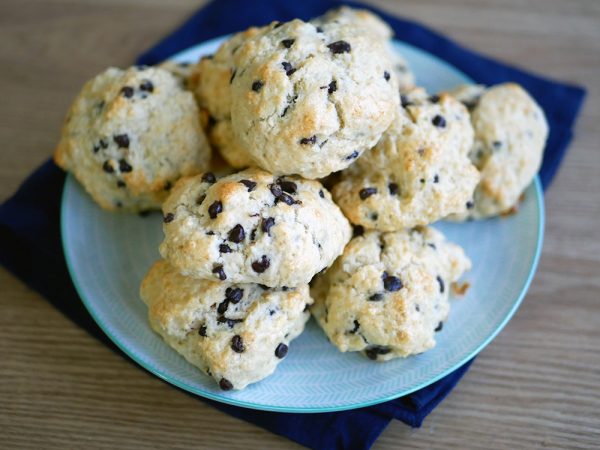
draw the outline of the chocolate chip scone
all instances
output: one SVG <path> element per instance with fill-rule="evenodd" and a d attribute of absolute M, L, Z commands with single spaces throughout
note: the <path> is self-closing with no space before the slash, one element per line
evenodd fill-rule
<path fill-rule="evenodd" d="M 408 64 L 400 54 L 393 47 L 391 41 L 394 33 L 390 26 L 379 17 L 368 10 L 351 8 L 346 6 L 343 6 L 329 11 L 323 15 L 311 20 L 310 22 L 326 30 L 329 23 L 343 24 L 347 24 L 354 27 L 359 27 L 360 31 L 371 33 L 377 38 L 386 42 L 388 57 L 392 62 L 391 66 L 397 77 L 398 84 L 401 91 L 404 91 L 414 87 L 414 76 Z"/>
<path fill-rule="evenodd" d="M 318 182 L 304 180 L 298 177 L 277 177 L 259 169 L 250 169 L 217 180 L 211 173 L 179 180 L 163 206 L 165 239 L 160 247 L 161 255 L 183 275 L 229 282 L 258 283 L 269 286 L 296 286 L 308 283 L 315 274 L 330 265 L 343 250 L 351 235 L 350 226 L 340 210 L 333 202 L 329 193 Z"/>
<path fill-rule="evenodd" d="M 287 23 L 275 23 L 244 41 L 236 53 L 236 67 L 232 82 L 231 113 L 233 132 L 257 165 L 276 174 L 299 174 L 307 178 L 317 178 L 347 167 L 365 150 L 374 145 L 391 123 L 399 101 L 397 81 L 386 52 L 385 42 L 374 37 L 372 33 L 361 32 L 359 28 L 333 22 L 322 28 L 298 19 Z"/>
<path fill-rule="evenodd" d="M 461 86 L 449 92 L 471 109 L 471 119 L 475 133 L 475 139 L 469 156 L 481 173 L 481 180 L 476 189 L 471 207 L 452 217 L 453 219 L 482 218 L 493 216 L 507 212 L 515 207 L 521 194 L 532 181 L 540 166 L 548 133 L 548 125 L 542 110 L 532 97 L 519 85 L 512 83 L 506 83 L 487 88 L 475 85 Z"/>
<path fill-rule="evenodd" d="M 353 239 L 346 248 L 343 254 L 325 274 L 317 278 L 312 292 L 315 302 L 312 308 L 313 314 L 329 339 L 341 351 L 359 351 L 372 360 L 384 361 L 397 357 L 404 357 L 426 351 L 435 345 L 434 333 L 441 329 L 448 315 L 450 306 L 448 300 L 450 284 L 458 279 L 470 266 L 470 262 L 460 247 L 447 241 L 441 233 L 431 228 L 421 227 L 412 230 L 384 233 L 370 231 Z"/>
<path fill-rule="evenodd" d="M 428 97 L 424 89 L 416 88 L 402 95 L 402 106 L 398 109 L 394 122 L 374 148 L 365 154 L 351 167 L 342 173 L 341 181 L 332 189 L 333 196 L 351 222 L 368 228 L 389 231 L 431 223 L 452 213 L 463 211 L 467 203 L 471 202 L 474 190 L 479 180 L 479 173 L 469 159 L 468 154 L 473 142 L 473 132 L 467 109 L 458 101 L 446 94 Z"/>
<path fill-rule="evenodd" d="M 254 284 L 228 284 L 184 277 L 165 261 L 157 261 L 142 282 L 140 293 L 149 310 L 149 320 L 152 327 L 172 347 L 192 364 L 215 379 L 222 390 L 241 389 L 270 375 L 287 354 L 290 342 L 302 332 L 309 317 L 308 307 L 312 302 L 307 285 L 291 288 L 270 289 Z"/>
<path fill-rule="evenodd" d="M 105 209 L 137 211 L 151 209 L 159 209 L 170 188 L 181 176 L 194 174 L 206 170 L 210 157 L 210 148 L 200 125 L 198 108 L 191 93 L 183 90 L 177 79 L 166 70 L 146 67 L 133 67 L 126 70 L 110 68 L 86 83 L 69 110 L 54 157 L 57 164 L 72 173 L 98 203 Z"/>

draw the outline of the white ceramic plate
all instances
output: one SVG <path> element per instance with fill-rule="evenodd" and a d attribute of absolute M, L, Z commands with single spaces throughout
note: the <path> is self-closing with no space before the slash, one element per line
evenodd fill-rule
<path fill-rule="evenodd" d="M 321 412 L 357 408 L 397 398 L 429 385 L 454 370 L 481 351 L 500 331 L 512 316 L 526 293 L 535 271 L 542 246 L 544 216 L 542 191 L 537 179 L 528 189 L 518 214 L 505 218 L 460 224 L 440 223 L 435 225 L 450 239 L 463 246 L 473 262 L 473 269 L 464 277 L 472 285 L 466 296 L 453 302 L 449 321 L 437 335 L 437 346 L 422 355 L 377 364 L 357 354 L 342 354 L 331 345 L 312 320 L 299 338 L 291 343 L 289 354 L 272 376 L 241 391 L 225 392 L 219 390 L 214 381 L 191 365 L 164 343 L 148 326 L 146 308 L 139 298 L 139 285 L 148 268 L 159 256 L 157 248 L 162 238 L 162 219 L 158 213 L 143 218 L 136 215 L 113 214 L 102 211 L 70 175 L 65 184 L 62 207 L 62 238 L 68 266 L 79 295 L 98 324 L 121 349 L 144 368 L 178 387 L 210 399 L 255 409 L 290 412 Z M 466 76 L 436 57 L 397 41 L 396 46 L 413 68 L 419 84 L 434 92 L 470 81 Z M 178 61 L 196 61 L 200 55 L 214 53 L 222 38 L 195 47 L 174 57 Z"/>

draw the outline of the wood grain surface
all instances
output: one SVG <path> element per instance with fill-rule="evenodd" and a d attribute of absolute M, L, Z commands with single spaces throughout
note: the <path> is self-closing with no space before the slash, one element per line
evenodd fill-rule
<path fill-rule="evenodd" d="M 600 7 L 598 0 L 497 0 L 405 0 L 401 2 L 379 0 L 373 3 L 390 12 L 422 21 L 470 47 L 537 72 L 586 86 L 589 95 L 568 156 L 546 199 L 547 215 L 546 239 L 538 273 L 520 310 L 497 339 L 483 351 L 455 391 L 428 417 L 421 429 L 412 429 L 398 422 L 391 424 L 376 443 L 374 449 L 411 448 L 591 448 L 600 446 Z M 0 448 L 159 448 L 262 449 L 301 448 L 285 439 L 221 413 L 166 384 L 104 347 L 69 321 L 5 270 L 0 268 Z M 83 82 L 109 65 L 127 66 L 135 56 L 184 20 L 201 3 L 196 0 L 104 0 L 1 0 L 0 9 L 0 200 L 6 199 L 35 167 L 48 158 L 59 136 L 59 128 L 66 109 Z"/>

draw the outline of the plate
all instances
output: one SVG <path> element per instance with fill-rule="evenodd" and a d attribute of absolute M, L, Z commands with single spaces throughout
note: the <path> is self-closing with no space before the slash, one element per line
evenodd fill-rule
<path fill-rule="evenodd" d="M 542 190 L 537 179 L 529 187 L 518 213 L 510 217 L 464 223 L 439 223 L 434 226 L 463 247 L 473 261 L 473 269 L 464 277 L 471 285 L 466 296 L 453 300 L 449 321 L 437 335 L 437 346 L 424 354 L 377 364 L 355 353 L 340 354 L 327 340 L 314 321 L 310 321 L 305 332 L 290 345 L 290 352 L 272 376 L 241 391 L 224 392 L 218 389 L 214 381 L 188 363 L 165 343 L 148 325 L 146 307 L 139 298 L 140 283 L 151 264 L 159 257 L 158 246 L 162 239 L 162 217 L 158 212 L 147 216 L 108 213 L 99 208 L 72 177 L 68 176 L 64 187 L 61 216 L 63 246 L 70 273 L 80 297 L 99 326 L 123 351 L 144 368 L 170 383 L 200 396 L 243 407 L 282 412 L 322 412 L 358 408 L 397 398 L 429 385 L 457 368 L 481 351 L 504 327 L 524 297 L 534 275 L 542 246 L 544 215 Z M 409 62 L 420 84 L 433 93 L 471 80 L 443 61 L 414 47 L 395 41 L 395 46 Z M 214 52 L 224 37 L 192 48 L 175 56 L 176 61 L 195 61 L 202 55 Z"/>

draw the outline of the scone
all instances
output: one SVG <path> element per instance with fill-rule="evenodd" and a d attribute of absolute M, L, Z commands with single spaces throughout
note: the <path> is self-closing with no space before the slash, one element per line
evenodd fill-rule
<path fill-rule="evenodd" d="M 170 188 L 181 176 L 194 174 L 205 170 L 210 160 L 210 148 L 200 125 L 198 108 L 191 93 L 184 90 L 174 76 L 166 70 L 141 66 L 124 70 L 110 68 L 86 83 L 69 110 L 54 157 L 57 164 L 74 175 L 99 205 L 108 210 L 119 210 L 138 211 L 152 209 L 159 209 Z"/>
<path fill-rule="evenodd" d="M 321 184 L 296 177 L 278 177 L 259 169 L 249 169 L 217 180 L 211 173 L 180 180 L 163 206 L 165 239 L 160 247 L 160 254 L 182 274 L 193 277 L 224 281 L 228 283 L 258 283 L 268 286 L 297 286 L 308 283 L 315 274 L 330 265 L 343 250 L 351 235 L 350 225 Z"/>
<path fill-rule="evenodd" d="M 390 26 L 379 17 L 368 10 L 351 8 L 347 6 L 343 6 L 331 10 L 323 15 L 311 20 L 310 22 L 326 30 L 329 23 L 344 24 L 359 28 L 361 32 L 365 32 L 372 33 L 376 38 L 386 42 L 388 57 L 392 62 L 391 66 L 396 75 L 400 91 L 406 91 L 414 86 L 414 76 L 408 64 L 404 59 L 393 47 L 391 41 L 394 33 Z"/>
<path fill-rule="evenodd" d="M 298 174 L 310 179 L 322 177 L 348 166 L 364 151 L 374 145 L 391 123 L 399 100 L 397 80 L 387 56 L 385 42 L 374 37 L 372 33 L 360 32 L 360 27 L 330 22 L 323 28 L 298 20 L 285 23 L 275 23 L 244 41 L 236 53 L 236 65 L 232 80 L 231 115 L 233 130 L 238 140 L 258 166 L 276 174 Z"/>
<path fill-rule="evenodd" d="M 193 72 L 194 65 L 187 62 L 176 62 L 171 60 L 167 60 L 156 66 L 159 68 L 165 70 L 169 72 L 178 79 L 182 88 L 187 89 L 189 88 L 189 80 Z"/>
<path fill-rule="evenodd" d="M 382 361 L 421 353 L 435 346 L 434 334 L 441 329 L 448 315 L 450 306 L 448 300 L 450 284 L 458 279 L 470 266 L 470 262 L 460 247 L 447 241 L 441 233 L 431 228 L 421 227 L 411 230 L 386 233 L 370 231 L 353 239 L 348 245 L 343 254 L 325 274 L 317 278 L 312 293 L 315 300 L 312 311 L 319 324 L 331 342 L 342 352 L 359 351 L 372 360 Z"/>
<path fill-rule="evenodd" d="M 352 223 L 371 229 L 390 231 L 432 223 L 452 213 L 463 211 L 467 203 L 471 202 L 474 190 L 479 180 L 479 173 L 467 156 L 473 142 L 473 132 L 467 109 L 458 101 L 446 94 L 428 97 L 424 89 L 416 88 L 402 95 L 402 106 L 398 109 L 394 122 L 374 148 L 365 154 L 351 167 L 342 173 L 341 181 L 334 186 L 332 193 L 335 200 Z"/>
<path fill-rule="evenodd" d="M 147 304 L 151 327 L 172 347 L 192 364 L 215 379 L 222 390 L 241 389 L 270 375 L 287 354 L 290 342 L 302 332 L 309 317 L 308 307 L 312 302 L 307 285 L 293 289 L 284 288 L 270 289 L 254 284 L 228 284 L 188 278 L 181 275 L 165 261 L 158 261 L 153 265 L 141 285 L 141 298 Z"/>
<path fill-rule="evenodd" d="M 512 83 L 506 83 L 487 88 L 479 85 L 460 86 L 449 93 L 468 106 L 471 111 L 471 119 L 475 133 L 475 140 L 469 157 L 481 172 L 481 180 L 475 191 L 473 202 L 459 214 L 452 217 L 453 219 L 482 218 L 493 216 L 507 212 L 517 205 L 520 195 L 531 182 L 540 167 L 548 133 L 548 125 L 542 110 L 532 97 L 519 85 Z"/>

